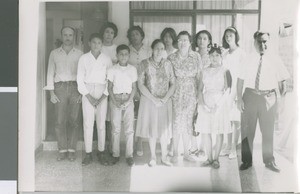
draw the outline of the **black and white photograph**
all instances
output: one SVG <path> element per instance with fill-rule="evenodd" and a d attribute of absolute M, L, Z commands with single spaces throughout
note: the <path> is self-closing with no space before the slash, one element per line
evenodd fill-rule
<path fill-rule="evenodd" d="M 19 176 L 18 191 L 23 192 L 217 192 L 241 193 L 248 192 L 299 192 L 297 146 L 298 99 L 297 92 L 297 43 L 299 30 L 297 16 L 300 3 L 296 0 L 205 0 L 183 1 L 28 1 L 20 0 L 19 115 Z"/>

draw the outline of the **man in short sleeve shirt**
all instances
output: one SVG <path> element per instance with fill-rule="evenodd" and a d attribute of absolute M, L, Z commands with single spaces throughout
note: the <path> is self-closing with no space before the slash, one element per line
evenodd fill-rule
<path fill-rule="evenodd" d="M 261 32 L 257 31 L 254 35 L 254 45 L 257 52 L 248 56 L 247 59 L 243 65 L 242 71 L 238 77 L 237 89 L 238 103 L 238 107 L 242 113 L 241 114 L 241 124 L 242 146 L 242 165 L 240 166 L 240 170 L 246 170 L 252 166 L 253 143 L 257 122 L 258 120 L 262 136 L 262 144 L 263 162 L 267 168 L 275 172 L 280 172 L 280 170 L 275 163 L 273 152 L 273 146 L 274 124 L 277 105 L 277 95 L 285 94 L 284 90 L 285 80 L 289 79 L 289 74 L 278 56 L 269 52 L 268 44 L 270 37 L 269 33 Z M 243 87 L 245 90 L 242 97 Z"/>

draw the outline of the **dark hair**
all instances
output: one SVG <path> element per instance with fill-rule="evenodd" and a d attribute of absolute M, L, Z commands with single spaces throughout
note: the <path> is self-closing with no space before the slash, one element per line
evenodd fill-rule
<path fill-rule="evenodd" d="M 155 39 L 152 43 L 151 45 L 152 51 L 156 45 L 156 44 L 161 43 L 164 45 L 165 48 L 165 43 L 160 39 Z"/>
<path fill-rule="evenodd" d="M 122 50 L 127 50 L 130 54 L 130 49 L 127 45 L 123 44 L 119 45 L 116 49 L 117 54 Z"/>
<path fill-rule="evenodd" d="M 195 35 L 194 44 L 195 47 L 198 47 L 197 42 L 198 36 L 199 38 L 200 34 L 206 34 L 207 35 L 210 42 L 208 45 L 209 48 L 212 44 L 212 36 L 210 32 L 206 30 L 202 30 L 200 31 Z"/>
<path fill-rule="evenodd" d="M 225 36 L 228 31 L 229 31 L 235 34 L 235 42 L 238 47 L 239 45 L 238 43 L 240 39 L 239 34 L 236 28 L 234 27 L 229 27 L 225 29 L 222 40 L 222 44 L 225 49 L 228 49 L 229 47 L 229 45 L 226 40 Z"/>
<path fill-rule="evenodd" d="M 161 32 L 160 39 L 163 40 L 166 34 L 169 33 L 173 41 L 172 43 L 174 47 L 175 46 L 177 41 L 177 36 L 175 30 L 172 28 L 166 28 Z"/>
<path fill-rule="evenodd" d="M 114 33 L 114 39 L 118 34 L 118 29 L 116 25 L 114 23 L 110 22 L 107 22 L 103 24 L 99 32 L 102 38 L 103 38 L 104 32 L 107 28 L 109 28 L 113 29 Z"/>
<path fill-rule="evenodd" d="M 101 40 L 102 41 L 103 41 L 102 38 L 99 33 L 94 33 L 90 35 L 89 40 L 90 41 L 92 41 L 92 39 L 97 38 Z"/>
<path fill-rule="evenodd" d="M 130 38 L 132 31 L 136 31 L 135 30 L 139 32 L 141 35 L 143 40 L 145 36 L 145 34 L 143 30 L 140 26 L 133 26 L 129 28 L 127 32 L 127 37 L 129 41 L 131 41 Z"/>
<path fill-rule="evenodd" d="M 261 35 L 267 34 L 270 38 L 270 34 L 268 32 L 256 31 L 253 36 L 254 39 L 258 39 L 256 38 L 263 36 Z"/>
<path fill-rule="evenodd" d="M 216 52 L 221 55 L 222 55 L 222 51 L 220 46 L 218 46 L 215 42 L 211 47 L 210 51 L 209 49 L 209 54 L 211 54 L 215 52 Z"/>
<path fill-rule="evenodd" d="M 75 33 L 75 29 L 73 27 L 69 26 L 63 26 L 61 29 L 61 35 L 63 31 L 63 30 L 68 28 L 72 30 L 74 35 Z"/>
<path fill-rule="evenodd" d="M 181 31 L 177 36 L 177 41 L 181 35 L 187 35 L 189 39 L 189 40 L 191 44 L 191 34 L 190 36 L 189 32 L 185 31 Z"/>

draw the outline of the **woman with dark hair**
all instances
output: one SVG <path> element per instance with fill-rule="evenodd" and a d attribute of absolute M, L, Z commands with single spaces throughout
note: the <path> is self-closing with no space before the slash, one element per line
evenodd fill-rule
<path fill-rule="evenodd" d="M 230 106 L 230 110 L 229 114 L 230 114 L 231 127 L 229 131 L 226 131 L 228 139 L 227 141 L 227 145 L 224 150 L 222 150 L 220 155 L 223 156 L 228 155 L 229 158 L 232 159 L 237 157 L 236 150 L 236 146 L 239 138 L 240 132 L 240 123 L 241 119 L 240 116 L 241 114 L 237 107 L 237 91 L 236 87 L 237 83 L 237 78 L 241 69 L 242 63 L 245 56 L 245 52 L 240 48 L 238 43 L 239 41 L 239 35 L 237 29 L 234 27 L 228 27 L 224 32 L 223 39 L 222 37 L 223 43 L 223 47 L 228 50 L 223 54 L 223 63 L 226 68 L 230 71 L 232 78 L 232 85 L 231 89 L 229 102 Z"/>
<path fill-rule="evenodd" d="M 139 65 L 141 61 L 150 57 L 152 53 L 151 49 L 147 47 L 147 46 L 143 44 L 143 40 L 145 36 L 145 34 L 143 30 L 140 26 L 133 26 L 127 30 L 127 37 L 129 41 L 130 54 L 129 63 L 137 68 L 138 73 L 139 75 L 140 69 Z M 138 89 L 134 98 L 134 105 L 135 119 L 137 119 L 139 107 L 140 94 L 139 89 Z M 138 156 L 142 156 L 143 154 L 143 148 L 142 139 L 139 137 L 137 137 L 136 152 Z"/>
<path fill-rule="evenodd" d="M 200 54 L 203 67 L 204 68 L 208 67 L 210 64 L 209 54 L 208 52 L 212 45 L 212 37 L 209 31 L 205 30 L 200 30 L 196 35 L 193 43 L 196 47 L 197 48 L 197 52 Z M 202 135 L 200 135 L 201 139 L 199 147 L 198 145 L 197 136 L 200 134 L 194 131 L 193 133 L 192 140 L 192 145 L 190 150 L 190 154 L 198 156 L 200 155 L 204 155 L 204 139 Z"/>
<path fill-rule="evenodd" d="M 178 51 L 170 55 L 168 58 L 171 62 L 173 66 L 176 79 L 176 87 L 175 92 L 173 98 L 173 133 L 174 155 L 171 162 L 176 163 L 178 160 L 178 145 L 180 136 L 182 136 L 184 148 L 184 160 L 195 162 L 195 159 L 189 155 L 189 149 L 191 137 L 193 130 L 193 117 L 195 112 L 197 101 L 197 91 L 198 75 L 202 68 L 202 65 L 200 56 L 198 53 L 191 50 L 191 36 L 187 31 L 183 31 L 178 34 L 177 38 L 178 42 Z"/>
<path fill-rule="evenodd" d="M 170 140 L 172 133 L 172 103 L 171 96 L 173 95 L 175 88 L 175 79 L 172 65 L 169 60 L 163 58 L 163 54 L 165 50 L 165 46 L 161 39 L 155 39 L 152 44 L 151 47 L 153 51 L 152 57 L 144 60 L 140 63 L 140 72 L 138 81 L 138 85 L 141 93 L 141 97 L 136 131 L 136 136 L 149 139 L 149 144 L 151 155 L 149 166 L 156 166 L 156 156 L 155 152 L 156 148 L 156 140 L 159 139 L 161 147 L 161 164 L 169 166 L 173 165 L 167 160 L 167 145 Z"/>
<path fill-rule="evenodd" d="M 117 63 L 116 51 L 117 45 L 114 44 L 113 41 L 117 36 L 118 34 L 118 30 L 117 26 L 113 23 L 111 22 L 107 22 L 102 26 L 100 30 L 100 34 L 103 40 L 102 52 L 110 57 L 114 65 L 115 64 Z"/>
<path fill-rule="evenodd" d="M 127 37 L 129 41 L 130 55 L 129 64 L 136 66 L 138 70 L 138 64 L 143 60 L 150 57 L 152 53 L 151 49 L 149 48 L 143 43 L 143 39 L 145 38 L 145 34 L 143 30 L 140 26 L 133 26 L 127 30 Z"/>
<path fill-rule="evenodd" d="M 198 99 L 198 115 L 197 120 L 195 126 L 195 130 L 203 134 L 205 142 L 205 150 L 207 157 L 207 161 L 203 162 L 201 166 L 211 166 L 216 169 L 220 167 L 219 159 L 219 155 L 222 147 L 223 141 L 223 133 L 230 128 L 230 122 L 229 120 L 227 100 L 229 91 L 228 92 L 227 79 L 227 70 L 222 65 L 222 55 L 221 48 L 214 45 L 209 52 L 209 56 L 212 63 L 200 73 L 200 81 Z M 216 134 L 216 142 L 215 151 L 213 155 L 212 134 Z"/>
<path fill-rule="evenodd" d="M 177 36 L 175 30 L 172 28 L 165 28 L 162 32 L 160 36 L 160 38 L 164 43 L 166 46 L 166 56 L 170 56 L 169 55 L 176 52 L 178 50 L 174 47 L 176 47 L 177 41 Z"/>

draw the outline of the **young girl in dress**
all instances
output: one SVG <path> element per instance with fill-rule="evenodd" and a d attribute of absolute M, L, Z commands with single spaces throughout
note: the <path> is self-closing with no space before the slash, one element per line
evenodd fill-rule
<path fill-rule="evenodd" d="M 214 168 L 220 168 L 219 158 L 219 154 L 221 150 L 223 141 L 223 133 L 230 128 L 230 124 L 229 120 L 227 100 L 228 96 L 227 75 L 226 77 L 227 71 L 222 65 L 222 57 L 221 48 L 214 45 L 209 52 L 209 56 L 211 63 L 209 67 L 203 69 L 200 75 L 200 82 L 198 100 L 198 115 L 197 120 L 195 126 L 195 130 L 203 134 L 204 138 L 205 151 L 207 156 L 207 160 L 201 164 L 203 166 L 211 166 Z M 212 135 L 216 135 L 216 145 L 213 153 L 212 139 Z"/>
<path fill-rule="evenodd" d="M 232 77 L 232 86 L 230 90 L 230 96 L 229 100 L 230 112 L 229 110 L 231 125 L 231 129 L 225 133 L 228 139 L 227 141 L 227 145 L 224 150 L 223 149 L 219 155 L 224 156 L 228 155 L 229 159 L 233 159 L 237 157 L 236 148 L 237 143 L 240 135 L 240 129 L 241 113 L 238 109 L 236 104 L 237 98 L 237 91 L 236 87 L 237 83 L 237 79 L 245 56 L 245 52 L 240 48 L 238 43 L 239 41 L 239 35 L 237 29 L 234 27 L 229 27 L 224 31 L 223 40 L 223 48 L 227 49 L 223 56 L 223 66 L 229 70 Z"/>

